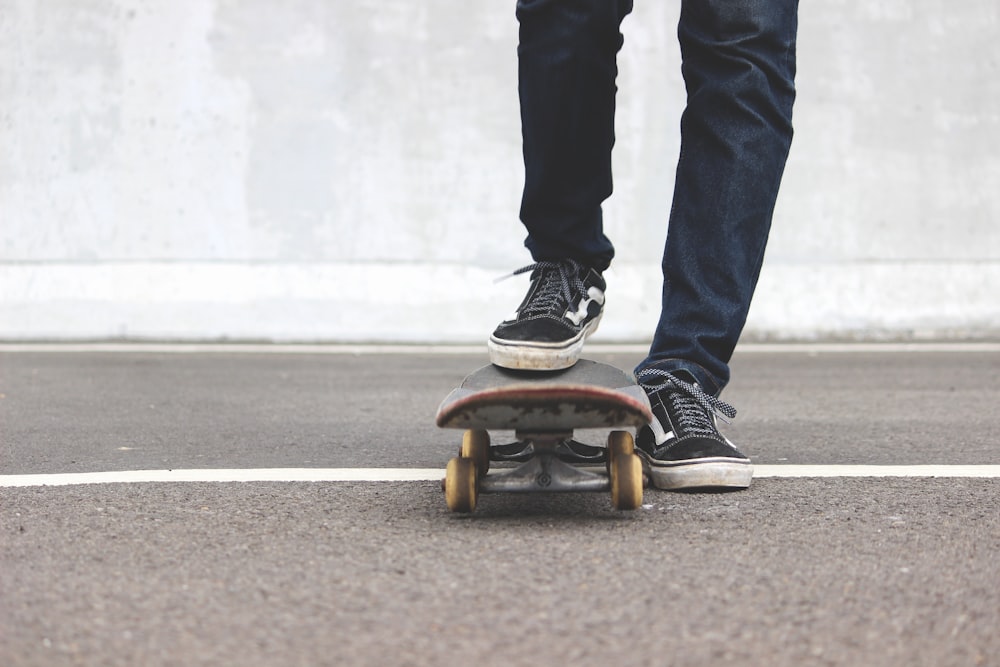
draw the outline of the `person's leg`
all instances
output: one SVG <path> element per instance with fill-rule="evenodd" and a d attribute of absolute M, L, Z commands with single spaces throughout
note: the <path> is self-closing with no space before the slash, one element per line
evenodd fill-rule
<path fill-rule="evenodd" d="M 525 242 L 535 261 L 575 260 L 602 272 L 608 267 L 615 252 L 603 230 L 601 204 L 612 192 L 611 153 L 614 142 L 614 120 L 617 67 L 616 56 L 623 43 L 620 24 L 633 5 L 631 0 L 518 0 L 516 12 L 519 23 L 518 69 L 525 177 L 520 216 L 529 234 Z"/>
<path fill-rule="evenodd" d="M 763 259 L 778 190 L 792 138 L 797 10 L 797 0 L 684 0 L 678 32 L 688 99 L 681 123 L 681 148 L 662 267 L 663 279 L 661 315 L 647 359 L 639 367 L 688 370 L 708 393 L 718 394 L 729 380 L 729 361 L 745 323 Z"/>
<path fill-rule="evenodd" d="M 519 0 L 516 13 L 520 24 L 519 81 L 525 178 L 520 217 L 528 232 L 525 243 L 536 263 L 526 269 L 532 272 L 529 291 L 515 313 L 497 327 L 488 341 L 491 362 L 505 367 L 553 370 L 570 366 L 578 360 L 585 339 L 597 329 L 603 309 L 605 284 L 602 275 L 614 256 L 614 247 L 603 231 L 601 204 L 612 192 L 611 155 L 614 137 L 616 58 L 623 42 L 619 26 L 632 5 L 632 0 Z"/>
<path fill-rule="evenodd" d="M 649 355 L 636 370 L 637 378 L 647 389 L 657 420 L 639 433 L 638 444 L 654 484 L 662 488 L 741 488 L 749 485 L 752 474 L 748 459 L 717 431 L 715 412 L 734 417 L 736 411 L 716 398 L 729 380 L 729 361 L 745 323 L 762 262 L 774 207 L 792 137 L 797 11 L 797 0 L 683 0 L 679 31 L 688 101 L 681 123 L 681 150 L 663 260 L 662 310 Z"/>

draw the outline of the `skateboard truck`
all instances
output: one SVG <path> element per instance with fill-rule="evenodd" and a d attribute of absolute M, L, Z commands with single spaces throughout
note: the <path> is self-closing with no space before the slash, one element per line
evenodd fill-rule
<path fill-rule="evenodd" d="M 479 493 L 588 492 L 610 492 L 612 504 L 617 510 L 635 510 L 641 505 L 645 482 L 639 457 L 634 453 L 634 439 L 628 431 L 612 431 L 608 437 L 606 470 L 590 470 L 562 461 L 556 453 L 559 443 L 571 437 L 572 433 L 540 433 L 517 432 L 518 439 L 529 443 L 533 451 L 530 459 L 511 469 L 495 470 L 489 475 L 490 452 L 489 435 L 485 430 L 467 430 L 464 435 L 459 456 L 449 461 L 442 485 L 449 509 L 455 512 L 469 513 L 475 511 Z"/>
<path fill-rule="evenodd" d="M 517 467 L 505 472 L 483 477 L 479 484 L 479 492 L 484 493 L 551 491 L 556 492 L 601 492 L 610 490 L 610 479 L 605 475 L 597 474 L 562 461 L 557 454 L 558 443 L 571 438 L 572 433 L 527 433 L 518 431 L 516 435 L 518 440 L 530 443 L 529 447 L 533 450 L 533 456 L 528 460 Z"/>

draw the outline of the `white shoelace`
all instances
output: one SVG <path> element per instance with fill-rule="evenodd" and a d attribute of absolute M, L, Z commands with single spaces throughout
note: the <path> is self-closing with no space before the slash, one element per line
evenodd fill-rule
<path fill-rule="evenodd" d="M 736 417 L 737 411 L 733 406 L 703 391 L 699 385 L 685 382 L 668 372 L 654 368 L 648 368 L 638 372 L 637 381 L 649 392 L 657 392 L 670 388 L 667 397 L 680 423 L 676 425 L 683 434 L 716 435 L 717 431 L 712 419 L 716 414 L 726 423 Z"/>
<path fill-rule="evenodd" d="M 582 295 L 587 294 L 587 288 L 581 277 L 582 265 L 571 259 L 556 262 L 542 261 L 521 268 L 497 280 L 502 280 L 525 273 L 541 269 L 541 283 L 530 301 L 520 310 L 520 316 L 541 314 L 564 310 L 568 306 L 574 302 L 573 287 Z"/>

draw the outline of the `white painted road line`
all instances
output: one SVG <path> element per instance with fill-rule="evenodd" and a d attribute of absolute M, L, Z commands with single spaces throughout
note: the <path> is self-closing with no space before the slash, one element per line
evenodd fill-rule
<path fill-rule="evenodd" d="M 81 473 L 11 475 L 0 475 L 0 487 L 57 486 L 84 484 L 210 482 L 354 482 L 395 482 L 441 480 L 444 475 L 444 469 L 320 468 L 271 468 L 267 469 L 187 469 L 120 471 Z"/>
<path fill-rule="evenodd" d="M 1000 477 L 1000 465 L 793 465 L 780 465 L 754 465 L 754 478 L 804 478 L 827 477 L 937 477 L 996 478 Z"/>
<path fill-rule="evenodd" d="M 445 470 L 434 468 L 271 468 L 267 469 L 191 469 L 120 471 L 81 473 L 0 475 L 0 488 L 133 483 L 178 483 L 195 482 L 214 483 L 237 482 L 392 482 L 441 481 Z M 755 465 L 754 478 L 883 478 L 892 477 L 915 478 L 1000 478 L 1000 465 Z"/>

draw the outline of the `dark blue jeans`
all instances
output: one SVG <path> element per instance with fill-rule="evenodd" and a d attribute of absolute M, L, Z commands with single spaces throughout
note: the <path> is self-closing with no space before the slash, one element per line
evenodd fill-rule
<path fill-rule="evenodd" d="M 729 380 L 729 361 L 745 323 L 762 263 L 778 189 L 791 142 L 798 0 L 683 0 L 678 31 L 688 103 L 681 119 L 681 148 L 662 264 L 663 278 L 661 313 L 648 357 L 638 366 L 687 371 L 710 393 L 719 393 Z M 601 204 L 612 192 L 611 152 L 614 141 L 616 57 L 622 45 L 621 22 L 632 9 L 632 0 L 518 0 L 517 15 L 520 25 L 519 80 L 525 173 L 521 218 L 529 233 L 525 243 L 536 261 L 570 257 L 605 270 L 614 256 L 614 247 L 603 231 Z"/>

